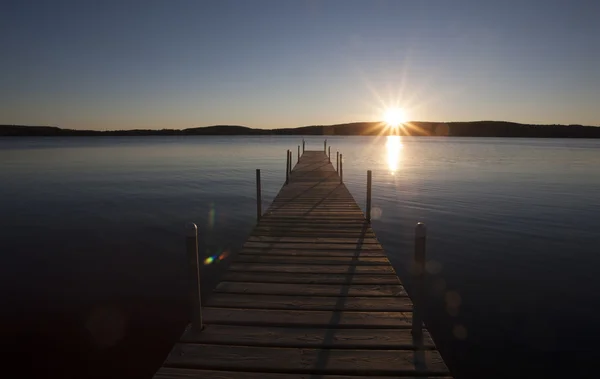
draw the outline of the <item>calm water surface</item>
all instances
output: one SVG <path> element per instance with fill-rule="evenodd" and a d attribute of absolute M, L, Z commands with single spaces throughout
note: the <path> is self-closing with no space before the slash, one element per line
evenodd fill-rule
<path fill-rule="evenodd" d="M 205 298 L 255 223 L 255 168 L 263 170 L 263 205 L 268 206 L 280 188 L 285 174 L 285 150 L 292 149 L 295 160 L 299 137 L 105 137 L 101 138 L 28 138 L 0 139 L 0 295 L 2 339 L 15 348 L 5 358 L 23 360 L 32 373 L 57 372 L 66 377 L 149 377 L 159 366 L 186 323 L 186 267 L 182 228 L 189 220 L 197 222 L 204 255 L 229 254 L 227 259 L 203 267 Z M 373 170 L 374 229 L 410 292 L 408 266 L 411 256 L 413 227 L 418 220 L 428 224 L 428 325 L 451 370 L 459 377 L 491 377 L 516 377 L 532 375 L 590 377 L 599 355 L 600 326 L 596 321 L 600 306 L 600 140 L 328 137 L 332 150 L 343 152 L 345 182 L 360 205 L 364 207 L 366 170 Z M 307 137 L 307 149 L 321 149 L 323 138 Z"/>

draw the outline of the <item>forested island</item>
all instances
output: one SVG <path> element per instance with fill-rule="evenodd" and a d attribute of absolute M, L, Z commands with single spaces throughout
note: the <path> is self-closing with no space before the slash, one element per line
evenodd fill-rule
<path fill-rule="evenodd" d="M 109 130 L 105 131 L 66 129 L 50 126 L 0 125 L 0 136 L 113 136 L 192 135 L 368 135 L 390 135 L 433 136 L 470 137 L 524 137 L 557 138 L 600 138 L 600 127 L 594 126 L 572 125 L 537 125 L 498 121 L 475 121 L 471 122 L 449 122 L 445 123 L 429 122 L 409 122 L 398 128 L 391 128 L 380 122 L 360 122 L 329 125 L 316 125 L 293 128 L 271 129 L 263 129 L 232 125 L 219 125 L 181 129 L 161 129 Z"/>

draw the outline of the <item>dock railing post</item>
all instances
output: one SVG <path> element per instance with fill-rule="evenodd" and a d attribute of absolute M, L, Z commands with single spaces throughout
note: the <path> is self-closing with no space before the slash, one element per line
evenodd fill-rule
<path fill-rule="evenodd" d="M 325 139 L 324 142 L 324 153 L 328 152 L 327 151 L 327 139 Z"/>
<path fill-rule="evenodd" d="M 331 163 L 331 146 L 329 146 L 328 149 L 328 162 Z"/>
<path fill-rule="evenodd" d="M 343 154 L 340 154 L 339 161 L 339 167 L 340 183 L 343 183 Z"/>
<path fill-rule="evenodd" d="M 286 179 L 285 183 L 286 185 L 289 184 L 289 166 L 290 154 L 289 150 L 287 150 L 286 157 Z"/>
<path fill-rule="evenodd" d="M 305 149 L 305 141 L 303 138 L 302 143 L 302 152 L 304 155 Z"/>
<path fill-rule="evenodd" d="M 297 163 L 299 162 L 300 154 L 300 145 L 298 145 L 297 154 Z"/>
<path fill-rule="evenodd" d="M 340 151 L 336 152 L 336 172 L 340 173 L 339 172 L 339 152 Z"/>
<path fill-rule="evenodd" d="M 256 180 L 257 200 L 257 222 L 260 221 L 262 214 L 262 205 L 261 184 L 261 178 L 260 169 L 256 169 Z"/>
<path fill-rule="evenodd" d="M 423 313 L 425 301 L 425 282 L 426 244 L 426 237 L 427 231 L 426 226 L 423 222 L 418 222 L 415 229 L 415 241 L 414 264 L 413 266 L 416 292 L 414 304 L 412 326 L 412 334 L 416 345 L 422 344 L 423 340 Z"/>
<path fill-rule="evenodd" d="M 200 274 L 200 270 L 198 252 L 198 247 L 197 226 L 193 223 L 188 223 L 186 226 L 186 241 L 187 255 L 189 266 L 189 274 L 191 309 L 191 320 L 192 330 L 199 331 L 203 329 L 203 324 L 201 306 Z"/>
<path fill-rule="evenodd" d="M 372 171 L 368 169 L 367 174 L 367 185 L 366 206 L 366 218 L 369 223 L 371 222 L 371 197 L 372 177 Z"/>

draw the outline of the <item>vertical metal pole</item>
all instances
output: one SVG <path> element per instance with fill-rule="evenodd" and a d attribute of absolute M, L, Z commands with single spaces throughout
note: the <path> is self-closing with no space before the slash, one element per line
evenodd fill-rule
<path fill-rule="evenodd" d="M 369 223 L 371 220 L 371 197 L 372 177 L 372 171 L 368 169 L 367 174 L 367 188 L 366 209 L 366 218 Z"/>
<path fill-rule="evenodd" d="M 336 172 L 340 173 L 339 172 L 339 152 L 340 151 L 336 152 Z"/>
<path fill-rule="evenodd" d="M 427 231 L 426 226 L 423 222 L 418 222 L 415 229 L 415 241 L 414 264 L 414 275 L 416 291 L 415 302 L 413 311 L 412 330 L 412 335 L 417 344 L 422 344 L 423 340 L 423 333 L 422 329 L 423 323 L 423 312 L 425 301 L 425 282 L 426 242 L 426 237 Z"/>
<path fill-rule="evenodd" d="M 260 169 L 256 169 L 256 180 L 257 200 L 257 222 L 260 221 L 262 214 L 262 205 L 261 184 L 261 180 Z"/>
<path fill-rule="evenodd" d="M 291 175 L 292 169 L 292 161 L 293 157 L 292 152 L 293 151 L 289 150 L 289 167 L 288 167 L 290 175 Z"/>
<path fill-rule="evenodd" d="M 340 183 L 343 183 L 343 154 L 340 154 L 340 158 L 339 161 L 340 165 L 339 167 Z"/>
<path fill-rule="evenodd" d="M 286 155 L 286 179 L 285 183 L 286 185 L 289 184 L 289 150 L 287 150 Z"/>
<path fill-rule="evenodd" d="M 329 146 L 328 151 L 328 160 L 330 164 L 331 162 L 331 146 Z"/>
<path fill-rule="evenodd" d="M 197 226 L 193 223 L 188 223 L 186 226 L 186 241 L 187 255 L 189 266 L 189 274 L 191 309 L 191 320 L 190 320 L 193 330 L 198 331 L 202 330 L 203 326 L 201 307 L 200 273 L 200 269 L 198 253 L 198 249 Z"/>
<path fill-rule="evenodd" d="M 298 145 L 297 154 L 297 162 L 299 162 L 300 154 L 300 145 Z"/>

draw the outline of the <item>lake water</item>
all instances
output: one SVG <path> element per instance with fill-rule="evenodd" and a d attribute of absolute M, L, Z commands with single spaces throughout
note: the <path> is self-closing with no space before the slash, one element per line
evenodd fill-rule
<path fill-rule="evenodd" d="M 300 137 L 162 137 L 28 138 L 0 139 L 0 295 L 2 340 L 10 347 L 3 357 L 34 373 L 55 372 L 66 377 L 107 377 L 148 378 L 157 369 L 186 324 L 186 266 L 183 233 L 187 221 L 198 223 L 201 249 L 205 254 L 230 253 L 229 259 L 203 267 L 203 288 L 206 297 L 255 224 L 255 168 L 262 169 L 263 205 L 268 206 L 285 180 L 285 150 L 292 149 L 295 161 Z M 327 137 L 333 152 L 344 153 L 344 180 L 361 207 L 365 204 L 366 170 L 373 169 L 374 228 L 403 282 L 411 289 L 408 271 L 415 222 L 422 221 L 428 225 L 428 309 L 426 322 L 451 370 L 458 377 L 523 377 L 531 375 L 589 377 L 599 357 L 600 267 L 600 140 L 370 137 Z M 306 137 L 307 149 L 322 149 L 323 137 Z"/>

